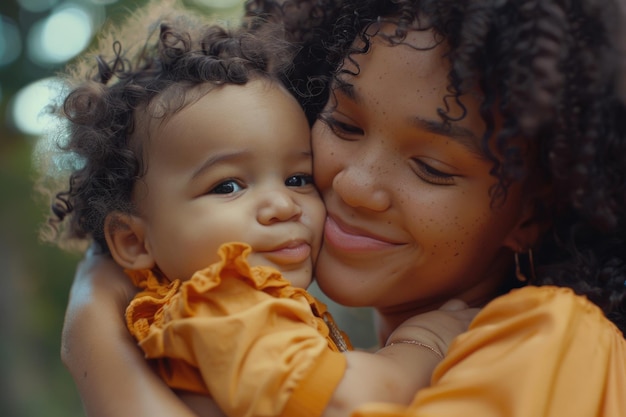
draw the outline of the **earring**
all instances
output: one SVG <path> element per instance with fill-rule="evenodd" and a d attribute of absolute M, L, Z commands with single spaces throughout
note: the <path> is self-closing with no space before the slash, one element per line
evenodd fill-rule
<path fill-rule="evenodd" d="M 515 272 L 516 278 L 521 282 L 525 282 L 529 280 L 522 271 L 520 265 L 519 256 L 521 252 L 514 252 L 515 268 Z M 535 280 L 536 276 L 535 275 L 534 261 L 533 256 L 532 249 L 529 248 L 527 253 L 528 257 L 530 274 L 531 274 L 531 282 Z"/>
<path fill-rule="evenodd" d="M 519 256 L 519 252 L 515 252 L 514 254 L 515 266 L 515 275 L 518 281 L 522 282 L 526 282 L 527 281 L 527 277 L 523 274 L 520 267 Z"/>
<path fill-rule="evenodd" d="M 536 280 L 535 269 L 534 264 L 533 253 L 531 248 L 529 248 L 528 251 L 528 255 L 530 268 L 531 278 L 531 282 L 535 282 Z"/>

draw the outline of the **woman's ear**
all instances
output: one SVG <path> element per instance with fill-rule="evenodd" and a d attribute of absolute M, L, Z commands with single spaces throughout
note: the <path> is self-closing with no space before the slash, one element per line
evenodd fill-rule
<path fill-rule="evenodd" d="M 541 199 L 534 198 L 525 204 L 524 211 L 517 224 L 511 231 L 504 241 L 504 245 L 515 252 L 524 252 L 533 247 L 550 226 L 550 223 L 545 212 L 545 208 Z"/>
<path fill-rule="evenodd" d="M 540 223 L 531 219 L 527 219 L 519 222 L 516 226 L 509 234 L 503 244 L 514 252 L 522 253 L 528 251 L 538 240 L 541 235 L 543 228 Z"/>
<path fill-rule="evenodd" d="M 104 231 L 106 241 L 112 256 L 117 263 L 124 268 L 133 270 L 148 269 L 155 267 L 155 261 L 145 240 L 146 228 L 145 222 L 139 217 L 126 213 L 115 212 L 108 215 L 105 220 Z"/>

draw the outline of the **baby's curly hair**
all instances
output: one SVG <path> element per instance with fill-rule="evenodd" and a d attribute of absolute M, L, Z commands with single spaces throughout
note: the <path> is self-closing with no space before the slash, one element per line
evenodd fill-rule
<path fill-rule="evenodd" d="M 272 16 L 276 21 L 280 10 L 292 12 L 282 18 L 293 40 L 304 46 L 296 61 L 301 71 L 292 73 L 297 79 L 289 84 L 324 86 L 304 100 L 310 113 L 318 112 L 327 100 L 332 79 L 342 72 L 341 62 L 347 57 L 368 52 L 371 38 L 366 29 L 383 20 L 397 23 L 397 31 L 386 39 L 391 44 L 403 42 L 409 30 L 433 30 L 446 45 L 450 64 L 448 93 L 439 111 L 444 122 L 455 120 L 446 111 L 445 100 L 454 100 L 462 94 L 478 89 L 482 93 L 481 115 L 486 127 L 482 141 L 483 153 L 493 161 L 492 173 L 497 181 L 490 194 L 494 205 L 506 198 L 508 187 L 514 182 L 527 180 L 528 187 L 542 183 L 550 192 L 537 197 L 537 211 L 551 225 L 535 249 L 537 277 L 533 284 L 567 286 L 590 298 L 626 333 L 626 114 L 624 97 L 619 97 L 620 67 L 620 48 L 614 44 L 620 16 L 617 4 L 610 0 L 599 2 L 591 0 L 307 0 L 249 0 L 246 5 L 247 16 Z M 319 64 L 320 49 L 325 51 L 327 63 Z M 530 162 L 523 155 L 527 148 L 533 156 Z M 496 130 L 496 115 L 501 121 Z"/>
<path fill-rule="evenodd" d="M 104 222 L 107 215 L 114 211 L 131 213 L 135 210 L 131 197 L 134 185 L 145 173 L 142 144 L 134 131 L 143 125 L 137 122 L 137 111 L 147 111 L 148 117 L 167 118 L 184 107 L 190 100 L 187 93 L 196 86 L 207 86 L 206 91 L 223 84 L 244 84 L 254 77 L 264 77 L 281 82 L 281 76 L 291 63 L 292 47 L 266 30 L 253 34 L 242 27 L 228 28 L 224 25 L 210 24 L 206 18 L 169 4 L 165 7 L 150 7 L 138 13 L 120 29 L 112 27 L 103 33 L 95 51 L 85 55 L 68 69 L 64 77 L 69 92 L 53 111 L 63 120 L 63 132 L 59 141 L 63 159 L 51 161 L 56 152 L 39 155 L 40 167 L 55 166 L 54 175 L 43 173 L 38 188 L 52 197 L 51 213 L 42 232 L 44 239 L 66 248 L 76 247 L 92 239 L 107 251 L 104 235 Z M 51 185 L 51 178 L 60 176 L 59 171 L 69 175 L 61 189 Z M 139 36 L 144 39 L 140 42 L 135 39 Z M 154 17 L 162 13 L 164 17 Z"/>

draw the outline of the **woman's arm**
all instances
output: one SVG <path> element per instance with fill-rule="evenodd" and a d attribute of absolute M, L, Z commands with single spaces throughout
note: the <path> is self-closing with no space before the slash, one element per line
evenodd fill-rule
<path fill-rule="evenodd" d="M 107 255 L 95 255 L 91 252 L 79 264 L 71 290 L 63 328 L 61 357 L 74 379 L 83 402 L 86 413 L 89 417 L 159 417 L 190 417 L 197 416 L 162 381 L 150 368 L 126 328 L 123 319 L 124 310 L 135 290 L 121 269 Z M 215 407 L 213 412 L 205 415 L 221 416 Z"/>

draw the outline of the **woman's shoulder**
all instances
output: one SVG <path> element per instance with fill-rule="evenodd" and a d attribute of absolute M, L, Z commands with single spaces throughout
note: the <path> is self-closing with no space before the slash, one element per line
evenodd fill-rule
<path fill-rule="evenodd" d="M 448 350 L 446 357 L 434 371 L 432 388 L 421 391 L 414 404 L 416 410 L 425 411 L 424 415 L 537 416 L 593 416 L 614 417 L 626 415 L 626 397 L 622 394 L 626 383 L 626 340 L 616 326 L 604 316 L 601 310 L 586 298 L 578 295 L 568 288 L 546 286 L 538 287 L 529 286 L 511 291 L 487 304 L 475 318 L 468 331 L 457 337 Z M 466 392 L 459 401 L 442 403 L 439 398 L 452 398 Z"/>
<path fill-rule="evenodd" d="M 552 349 L 556 351 L 589 350 L 602 350 L 608 353 L 619 351 L 626 357 L 626 340 L 620 330 L 605 316 L 600 308 L 583 296 L 577 294 L 569 288 L 550 286 L 529 286 L 511 291 L 495 299 L 486 305 L 476 317 L 465 334 L 461 335 L 459 342 L 468 343 L 509 345 L 524 341 L 526 346 L 535 344 L 540 349 Z"/>
<path fill-rule="evenodd" d="M 531 326 L 535 320 L 539 320 L 538 325 L 552 331 L 558 328 L 568 328 L 584 326 L 591 326 L 598 330 L 614 333 L 623 339 L 622 333 L 612 322 L 605 317 L 601 309 L 584 296 L 577 295 L 571 288 L 551 286 L 528 286 L 511 291 L 495 299 L 486 305 L 473 322 L 471 328 L 489 323 L 509 324 L 513 325 L 522 321 Z"/>
<path fill-rule="evenodd" d="M 507 328 L 520 330 L 519 326 L 525 326 L 520 329 L 527 328 L 553 335 L 561 331 L 578 331 L 584 328 L 592 329 L 592 333 L 605 332 L 613 333 L 621 339 L 625 339 L 619 329 L 609 320 L 605 317 L 601 309 L 584 296 L 578 295 L 570 288 L 550 286 L 528 286 L 513 290 L 506 294 L 496 298 L 485 306 L 472 323 L 470 330 L 485 326 Z"/>

